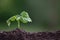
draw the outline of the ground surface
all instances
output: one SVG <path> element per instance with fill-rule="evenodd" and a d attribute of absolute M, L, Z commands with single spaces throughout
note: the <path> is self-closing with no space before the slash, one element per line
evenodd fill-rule
<path fill-rule="evenodd" d="M 0 32 L 0 40 L 60 40 L 60 31 L 52 32 L 40 32 L 34 33 L 26 32 L 22 30 L 18 29 L 15 30 L 7 32 L 3 31 L 5 32 Z"/>

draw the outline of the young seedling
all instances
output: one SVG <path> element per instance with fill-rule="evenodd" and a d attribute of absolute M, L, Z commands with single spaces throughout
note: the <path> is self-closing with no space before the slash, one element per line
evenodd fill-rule
<path fill-rule="evenodd" d="M 32 21 L 27 12 L 24 11 L 19 14 L 21 15 L 15 15 L 9 18 L 7 21 L 8 26 L 10 26 L 11 22 L 13 21 L 17 21 L 18 25 L 18 28 L 22 27 L 20 25 L 21 21 L 23 23 L 33 22 Z"/>

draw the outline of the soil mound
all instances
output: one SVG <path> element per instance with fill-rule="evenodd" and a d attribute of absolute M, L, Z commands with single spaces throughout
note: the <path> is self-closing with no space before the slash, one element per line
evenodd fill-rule
<path fill-rule="evenodd" d="M 5 32 L 0 32 L 0 40 L 60 40 L 60 31 L 52 32 L 42 32 L 32 33 L 23 31 L 19 29 L 18 29 L 11 31 L 7 32 L 3 31 Z"/>

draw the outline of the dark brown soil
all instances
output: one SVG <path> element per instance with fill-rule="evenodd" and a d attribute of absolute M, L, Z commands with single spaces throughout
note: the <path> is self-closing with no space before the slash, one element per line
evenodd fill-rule
<path fill-rule="evenodd" d="M 9 32 L 0 32 L 0 40 L 60 40 L 60 31 L 52 32 L 42 32 L 32 33 L 23 31 L 19 29 L 14 30 Z"/>

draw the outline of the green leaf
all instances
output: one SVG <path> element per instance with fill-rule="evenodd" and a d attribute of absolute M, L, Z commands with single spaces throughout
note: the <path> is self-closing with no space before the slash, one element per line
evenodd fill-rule
<path fill-rule="evenodd" d="M 20 15 L 16 15 L 16 19 L 17 21 L 20 20 Z"/>
<path fill-rule="evenodd" d="M 11 23 L 10 20 L 7 20 L 8 27 L 9 26 L 10 26 Z"/>
<path fill-rule="evenodd" d="M 20 21 L 24 23 L 27 23 L 28 22 L 25 18 L 21 16 L 21 17 Z"/>
<path fill-rule="evenodd" d="M 11 21 L 15 21 L 16 17 L 17 16 L 12 16 L 12 17 L 8 19 Z"/>
<path fill-rule="evenodd" d="M 26 18 L 29 17 L 28 13 L 24 11 L 20 14 L 20 15 Z"/>
<path fill-rule="evenodd" d="M 9 25 L 10 27 L 11 21 L 15 21 L 16 17 L 17 16 L 13 16 L 7 20 L 8 27 Z"/>
<path fill-rule="evenodd" d="M 33 22 L 32 21 L 27 12 L 23 11 L 21 14 L 21 20 L 20 18 L 21 22 L 25 23 L 29 22 Z"/>

